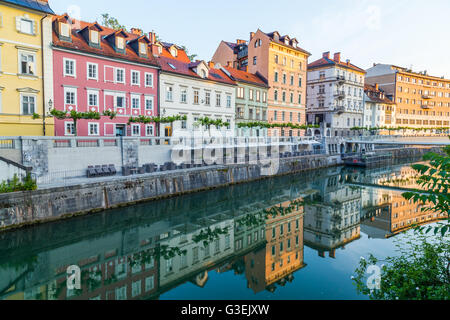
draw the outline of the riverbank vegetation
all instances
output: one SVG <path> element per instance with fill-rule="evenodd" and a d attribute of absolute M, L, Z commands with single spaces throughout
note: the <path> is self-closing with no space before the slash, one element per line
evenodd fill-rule
<path fill-rule="evenodd" d="M 14 175 L 13 179 L 6 181 L 1 182 L 0 185 L 0 194 L 4 193 L 8 193 L 22 191 L 32 191 L 37 189 L 37 185 L 35 180 L 31 177 L 31 174 L 27 174 L 23 180 L 21 181 L 17 175 Z"/>
<path fill-rule="evenodd" d="M 384 259 L 379 259 L 371 255 L 367 260 L 362 258 L 355 272 L 356 276 L 353 280 L 359 293 L 367 295 L 374 300 L 450 300 L 450 196 L 449 192 L 450 178 L 450 146 L 443 149 L 444 154 L 429 153 L 424 158 L 427 164 L 417 164 L 412 166 L 419 174 L 417 182 L 425 192 L 408 192 L 403 194 L 404 198 L 418 204 L 422 205 L 422 212 L 432 214 L 445 214 L 446 219 L 432 226 L 415 226 L 413 235 L 405 234 L 397 242 L 397 256 Z M 385 263 L 380 268 L 379 278 L 366 278 L 369 266 L 375 266 L 380 263 Z"/>

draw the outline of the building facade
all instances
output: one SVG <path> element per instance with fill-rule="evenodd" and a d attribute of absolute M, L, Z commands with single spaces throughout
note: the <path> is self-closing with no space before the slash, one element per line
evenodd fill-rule
<path fill-rule="evenodd" d="M 306 123 L 306 76 L 309 53 L 298 46 L 297 40 L 286 35 L 282 36 L 276 31 L 267 34 L 258 29 L 256 32 L 251 32 L 247 48 L 238 46 L 243 44 L 239 43 L 230 45 L 222 42 L 214 56 L 213 61 L 226 66 L 234 55 L 226 52 L 232 47 L 236 51 L 233 65 L 250 73 L 261 75 L 266 81 L 269 87 L 268 94 L 268 123 L 291 123 L 297 125 L 302 125 Z M 303 130 L 293 130 L 289 128 L 283 129 L 269 129 L 268 136 L 299 136 L 303 135 Z"/>
<path fill-rule="evenodd" d="M 308 124 L 321 126 L 321 130 L 315 130 L 314 134 L 319 134 L 327 136 L 344 136 L 354 134 L 350 129 L 356 127 L 361 127 L 363 124 L 363 111 L 364 81 L 365 71 L 349 62 L 351 60 L 341 61 L 341 53 L 335 53 L 333 59 L 330 58 L 330 52 L 325 52 L 321 59 L 317 60 L 308 65 L 308 77 L 307 104 Z M 311 130 L 309 134 L 313 134 Z"/>
<path fill-rule="evenodd" d="M 74 20 L 66 15 L 55 17 L 53 23 L 53 56 L 55 109 L 68 112 L 74 110 L 78 112 L 97 112 L 101 114 L 106 111 L 112 111 L 118 113 L 115 119 L 103 115 L 100 120 L 78 120 L 75 132 L 74 121 L 70 119 L 60 120 L 55 120 L 55 135 L 60 136 L 72 136 L 76 134 L 80 136 L 156 136 L 156 129 L 155 124 L 128 123 L 130 117 L 144 116 L 149 117 L 158 115 L 158 64 L 151 52 L 148 38 L 135 29 L 132 33 L 110 29 L 97 24 Z"/>
<path fill-rule="evenodd" d="M 187 136 L 197 130 L 203 129 L 204 133 L 212 135 L 226 129 L 222 128 L 202 128 L 198 121 L 205 117 L 215 120 L 220 119 L 224 122 L 229 123 L 228 131 L 235 127 L 235 110 L 236 84 L 221 70 L 215 68 L 213 63 L 202 61 L 191 62 L 184 49 L 176 45 L 156 41 L 156 37 L 153 33 L 150 37 L 152 43 L 153 53 L 157 58 L 162 71 L 160 77 L 161 86 L 160 91 L 160 108 L 162 116 L 187 116 L 187 121 L 181 121 L 161 127 L 161 136 Z"/>
<path fill-rule="evenodd" d="M 269 88 L 264 79 L 257 74 L 253 74 L 227 66 L 222 68 L 222 71 L 235 81 L 238 86 L 236 89 L 236 124 L 240 123 L 259 122 L 267 122 L 268 108 L 267 100 Z M 263 137 L 268 135 L 268 128 L 240 128 L 236 125 L 235 135 L 238 136 Z"/>
<path fill-rule="evenodd" d="M 17 1 L 3 0 L 0 3 L 0 136 L 32 136 L 53 135 L 54 129 L 53 119 L 45 117 L 53 98 L 52 91 L 52 60 L 50 43 L 51 39 L 51 23 L 53 12 L 46 0 L 21 0 Z"/>
<path fill-rule="evenodd" d="M 450 80 L 428 75 L 426 71 L 422 72 L 414 72 L 410 69 L 384 64 L 375 64 L 373 67 L 367 70 L 366 83 L 372 85 L 379 84 L 379 88 L 383 90 L 396 104 L 397 108 L 395 124 L 398 127 L 425 128 L 429 129 L 446 127 L 450 127 Z"/>
<path fill-rule="evenodd" d="M 365 85 L 364 92 L 364 106 L 363 123 L 363 127 L 367 128 L 394 127 L 395 125 L 395 103 L 391 100 L 386 97 L 384 91 L 380 90 L 378 84 L 373 85 Z"/>

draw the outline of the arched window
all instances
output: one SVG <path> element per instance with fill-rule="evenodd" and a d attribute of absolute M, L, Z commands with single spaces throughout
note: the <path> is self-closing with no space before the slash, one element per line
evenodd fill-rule
<path fill-rule="evenodd" d="M 278 92 L 276 89 L 274 92 L 274 100 L 277 101 L 278 101 Z"/>

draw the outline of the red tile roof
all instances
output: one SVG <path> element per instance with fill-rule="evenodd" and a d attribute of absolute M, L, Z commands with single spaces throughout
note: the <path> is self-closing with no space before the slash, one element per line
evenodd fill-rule
<path fill-rule="evenodd" d="M 281 36 L 278 31 L 274 31 L 270 33 L 265 33 L 271 40 L 272 41 L 279 44 L 289 47 L 294 50 L 297 50 L 306 54 L 311 57 L 311 53 L 297 46 L 298 47 L 294 47 L 291 43 L 292 40 L 299 41 L 295 38 L 290 38 L 289 36 L 285 35 L 286 36 Z M 291 40 L 290 41 L 287 45 L 284 41 L 284 40 L 286 37 Z M 279 40 L 275 40 L 275 38 L 274 36 L 276 32 L 280 37 L 279 36 Z"/>
<path fill-rule="evenodd" d="M 337 65 L 345 68 L 354 70 L 359 72 L 366 73 L 366 71 L 350 63 L 346 64 L 348 63 L 342 61 L 338 62 L 332 59 L 326 58 L 327 57 L 322 57 L 322 58 L 313 62 L 309 64 L 308 65 L 308 69 L 320 68 L 320 67 Z"/>
<path fill-rule="evenodd" d="M 262 77 L 257 74 L 254 74 L 244 71 L 229 67 L 224 67 L 224 68 L 231 76 L 235 81 L 239 82 L 243 82 L 263 87 L 268 88 L 269 88 L 268 84 L 264 81 Z"/>
<path fill-rule="evenodd" d="M 369 97 L 371 101 L 378 103 L 391 104 L 395 104 L 393 101 L 386 97 L 384 91 L 379 89 L 377 91 L 376 87 L 368 84 L 365 84 L 364 89 L 365 94 Z"/>
<path fill-rule="evenodd" d="M 141 37 L 141 36 L 123 31 L 122 32 L 126 36 L 125 40 L 127 44 L 126 47 L 126 54 L 121 54 L 115 51 L 108 41 L 107 38 L 113 34 L 121 32 L 107 27 L 101 26 L 97 23 L 90 23 L 88 22 L 71 20 L 71 34 L 72 42 L 60 40 L 56 31 L 57 29 L 56 22 L 61 21 L 68 21 L 69 17 L 66 15 L 62 15 L 53 17 L 53 45 L 56 47 L 83 52 L 106 57 L 130 61 L 131 62 L 144 64 L 159 67 L 158 62 L 152 54 L 150 48 L 147 50 L 148 58 L 141 57 L 130 47 L 129 43 Z M 88 27 L 95 26 L 98 25 L 103 30 L 99 31 L 100 41 L 101 47 L 98 49 L 90 46 L 83 37 L 80 31 Z"/>
<path fill-rule="evenodd" d="M 201 80 L 204 79 L 196 73 L 193 69 L 201 63 L 201 61 L 191 62 L 186 62 L 182 59 L 170 58 L 162 55 L 157 58 L 158 62 L 163 72 L 167 72 L 191 77 Z M 234 81 L 229 78 L 224 72 L 218 69 L 210 68 L 208 78 L 207 80 L 225 84 L 236 85 Z M 180 51 L 179 54 L 180 57 Z"/>

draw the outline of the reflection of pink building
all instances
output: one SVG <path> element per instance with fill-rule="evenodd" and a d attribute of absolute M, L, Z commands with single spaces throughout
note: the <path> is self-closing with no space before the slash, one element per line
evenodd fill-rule
<path fill-rule="evenodd" d="M 80 120 L 77 124 L 77 130 L 78 136 L 155 136 L 156 131 L 155 124 L 127 124 L 130 117 L 135 117 L 140 115 L 151 116 L 157 116 L 158 94 L 158 64 L 151 52 L 148 37 L 141 35 L 140 30 L 132 29 L 132 33 L 127 33 L 121 30 L 117 31 L 100 25 L 96 23 L 88 23 L 72 19 L 66 15 L 55 17 L 53 23 L 53 41 L 54 107 L 58 110 L 63 110 L 67 111 L 76 110 L 80 112 L 95 111 L 101 114 L 108 109 L 117 112 L 117 117 L 112 120 L 108 117 L 102 116 L 101 120 Z M 73 121 L 67 120 L 55 120 L 55 136 L 70 136 L 74 134 Z"/>

